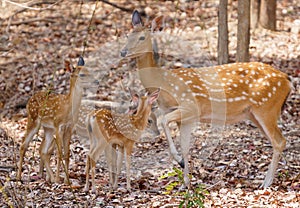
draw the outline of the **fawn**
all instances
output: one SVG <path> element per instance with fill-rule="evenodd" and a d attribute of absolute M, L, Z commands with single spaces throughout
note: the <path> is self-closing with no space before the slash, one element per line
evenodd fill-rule
<path fill-rule="evenodd" d="M 247 119 L 251 120 L 270 141 L 273 147 L 273 154 L 271 163 L 268 170 L 264 181 L 261 186 L 265 188 L 272 184 L 281 154 L 286 145 L 286 141 L 277 125 L 277 121 L 281 113 L 281 109 L 291 90 L 291 84 L 286 74 L 266 64 L 256 62 L 242 63 L 235 63 L 211 67 L 197 68 L 177 68 L 169 71 L 160 69 L 156 64 L 153 50 L 151 32 L 163 28 L 163 16 L 156 17 L 152 22 L 150 30 L 144 26 L 140 15 L 138 11 L 133 11 L 132 18 L 133 31 L 129 34 L 127 42 L 121 52 L 121 56 L 125 58 L 135 58 L 137 62 L 138 73 L 143 86 L 150 92 L 160 87 L 161 91 L 158 101 L 158 106 L 165 115 L 162 124 L 165 134 L 169 144 L 170 152 L 174 159 L 184 167 L 184 177 L 185 185 L 189 187 L 189 180 L 188 155 L 190 143 L 191 131 L 197 121 L 215 124 L 232 124 Z M 181 123 L 180 130 L 180 141 L 181 151 L 183 159 L 179 156 L 174 144 L 167 124 L 173 121 Z"/>
<path fill-rule="evenodd" d="M 30 141 L 32 140 L 34 136 L 39 130 L 42 125 L 45 135 L 40 147 L 40 157 L 41 155 L 40 171 L 41 175 L 45 164 L 48 179 L 52 182 L 59 182 L 59 171 L 62 153 L 65 161 L 65 183 L 69 182 L 68 181 L 69 155 L 70 141 L 74 124 L 75 124 L 78 116 L 78 111 L 81 101 L 83 86 L 86 82 L 85 78 L 87 72 L 83 70 L 84 62 L 83 57 L 80 57 L 76 69 L 71 69 L 68 62 L 66 65 L 66 70 L 71 72 L 70 81 L 70 90 L 68 94 L 55 94 L 45 91 L 35 93 L 29 100 L 27 104 L 28 119 L 25 136 L 22 140 L 22 143 L 20 149 L 20 159 L 18 165 L 17 179 L 20 181 L 21 177 L 23 160 Z M 57 169 L 56 176 L 55 178 L 50 166 L 50 156 L 53 151 L 55 142 L 57 144 L 58 150 Z M 52 138 L 55 133 L 55 140 Z M 80 79 L 77 79 L 79 75 Z"/>
<path fill-rule="evenodd" d="M 137 142 L 141 135 L 143 130 L 146 128 L 151 111 L 152 104 L 157 100 L 160 90 L 158 89 L 150 95 L 142 96 L 138 98 L 138 104 L 136 112 L 132 115 L 116 114 L 110 110 L 106 109 L 101 109 L 94 112 L 90 113 L 87 119 L 87 125 L 90 141 L 90 149 L 87 157 L 86 168 L 86 178 L 85 191 L 89 191 L 89 172 L 91 168 L 92 186 L 92 191 L 95 192 L 95 168 L 96 162 L 101 154 L 106 148 L 109 145 L 117 145 L 122 148 L 119 151 L 125 152 L 126 164 L 126 168 L 127 188 L 129 191 L 131 187 L 130 182 L 130 167 L 131 161 L 130 156 L 133 150 L 134 143 Z M 117 176 L 120 168 L 117 166 L 117 174 L 114 179 L 110 180 L 114 184 L 111 184 L 114 189 L 117 185 Z M 114 154 L 111 159 L 116 161 L 116 157 Z"/>

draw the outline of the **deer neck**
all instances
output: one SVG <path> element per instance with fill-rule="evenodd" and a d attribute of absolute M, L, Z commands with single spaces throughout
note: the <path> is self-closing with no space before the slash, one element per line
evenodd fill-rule
<path fill-rule="evenodd" d="M 146 52 L 144 53 L 140 56 L 137 58 L 137 65 L 138 69 L 143 69 L 147 68 L 158 67 L 158 65 L 155 60 L 154 55 L 154 53 L 152 52 Z"/>
<path fill-rule="evenodd" d="M 146 127 L 148 122 L 148 118 L 150 113 L 149 111 L 152 109 L 144 108 L 146 109 L 142 109 L 142 110 L 137 112 L 136 114 L 132 116 L 132 123 L 135 127 L 136 129 L 140 130 L 144 130 Z"/>
<path fill-rule="evenodd" d="M 69 105 L 69 113 L 70 113 L 72 117 L 74 122 L 77 122 L 79 113 L 79 109 L 81 104 L 82 94 L 82 88 L 80 84 L 81 83 L 77 83 L 77 79 L 75 78 L 71 78 L 70 83 L 70 91 L 68 95 Z"/>

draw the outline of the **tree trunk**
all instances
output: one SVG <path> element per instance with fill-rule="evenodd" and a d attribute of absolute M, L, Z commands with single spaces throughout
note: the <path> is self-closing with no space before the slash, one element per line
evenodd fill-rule
<path fill-rule="evenodd" d="M 275 31 L 276 29 L 276 0 L 261 0 L 260 12 L 259 23 L 263 28 Z"/>
<path fill-rule="evenodd" d="M 248 62 L 249 60 L 249 53 L 250 33 L 250 1 L 248 0 L 239 0 L 238 3 L 238 22 L 237 41 L 237 50 L 236 61 L 239 62 Z"/>
<path fill-rule="evenodd" d="M 227 10 L 228 0 L 220 0 L 219 4 L 218 19 L 218 63 L 219 65 L 228 63 L 229 59 L 228 48 L 228 37 Z"/>
<path fill-rule="evenodd" d="M 262 0 L 251 0 L 251 16 L 250 14 L 251 22 L 251 28 L 257 28 L 258 26 L 259 19 L 260 5 L 260 1 Z"/>

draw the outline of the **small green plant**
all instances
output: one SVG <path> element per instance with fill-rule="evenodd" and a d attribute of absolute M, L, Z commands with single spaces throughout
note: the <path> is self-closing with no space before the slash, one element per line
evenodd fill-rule
<path fill-rule="evenodd" d="M 278 173 L 279 178 L 285 179 L 283 178 L 289 178 L 290 176 L 289 171 L 288 170 L 284 170 Z"/>
<path fill-rule="evenodd" d="M 169 194 L 178 195 L 182 197 L 182 201 L 180 202 L 179 207 L 180 208 L 186 207 L 187 208 L 200 207 L 200 208 L 204 207 L 204 203 L 205 195 L 209 193 L 202 184 L 199 185 L 195 187 L 192 186 L 188 189 L 182 190 L 180 189 L 184 184 L 183 172 L 179 169 L 174 167 L 173 170 L 161 176 L 159 179 L 174 178 L 176 180 L 169 183 L 165 186 L 165 190 L 164 194 Z M 175 188 L 179 188 L 179 192 L 174 193 Z M 191 178 L 191 175 L 188 176 Z"/>

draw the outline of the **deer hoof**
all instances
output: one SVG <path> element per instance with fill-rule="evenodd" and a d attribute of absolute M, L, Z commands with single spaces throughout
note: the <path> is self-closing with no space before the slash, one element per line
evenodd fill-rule
<path fill-rule="evenodd" d="M 183 167 L 184 169 L 185 165 L 183 158 L 180 162 L 177 163 L 179 164 L 182 169 Z"/>

